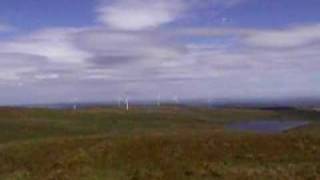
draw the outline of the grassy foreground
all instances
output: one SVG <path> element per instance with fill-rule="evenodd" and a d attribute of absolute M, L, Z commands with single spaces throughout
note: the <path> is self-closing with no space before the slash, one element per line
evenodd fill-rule
<path fill-rule="evenodd" d="M 77 111 L 65 110 L 30 109 L 0 108 L 0 179 L 9 180 L 62 180 L 66 179 L 85 180 L 144 180 L 161 179 L 165 180 L 242 179 L 320 179 L 320 126 L 317 121 L 320 117 L 320 113 L 301 111 L 276 111 L 236 109 L 220 109 L 164 107 L 160 108 L 136 108 L 126 112 L 120 109 L 110 107 L 85 109 Z M 258 120 L 261 119 L 275 119 L 279 120 L 302 119 L 313 122 L 308 126 L 284 133 L 271 135 L 263 134 L 236 133 L 224 129 L 224 124 L 236 121 Z"/>

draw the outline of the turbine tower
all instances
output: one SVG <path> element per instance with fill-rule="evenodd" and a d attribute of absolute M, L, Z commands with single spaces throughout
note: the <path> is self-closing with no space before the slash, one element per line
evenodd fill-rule
<path fill-rule="evenodd" d="M 160 107 L 161 105 L 161 96 L 162 95 L 158 94 L 157 101 L 157 106 Z"/>
<path fill-rule="evenodd" d="M 211 102 L 212 104 L 211 99 L 211 95 L 208 94 L 207 97 L 207 104 L 208 108 L 211 108 Z"/>
<path fill-rule="evenodd" d="M 176 104 L 177 106 L 179 103 L 179 98 L 176 94 L 176 96 L 174 96 L 174 101 Z"/>
<path fill-rule="evenodd" d="M 211 98 L 208 98 L 207 101 L 207 107 L 210 109 L 212 107 L 212 103 Z"/>
<path fill-rule="evenodd" d="M 129 111 L 129 103 L 128 96 L 125 97 L 126 110 Z"/>
<path fill-rule="evenodd" d="M 77 109 L 77 105 L 75 103 L 73 106 L 73 110 L 76 111 Z"/>
<path fill-rule="evenodd" d="M 75 112 L 78 108 L 77 103 L 78 102 L 78 98 L 76 96 L 73 100 L 74 104 L 73 104 L 72 108 Z"/>

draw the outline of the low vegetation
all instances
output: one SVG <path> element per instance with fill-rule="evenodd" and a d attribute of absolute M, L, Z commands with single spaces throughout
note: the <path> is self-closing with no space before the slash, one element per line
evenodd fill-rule
<path fill-rule="evenodd" d="M 76 111 L 66 110 L 0 108 L 0 179 L 9 180 L 126 180 L 172 180 L 235 179 L 320 179 L 320 126 L 317 121 L 320 114 L 313 112 L 289 110 L 281 111 L 270 110 L 220 109 L 173 107 L 157 107 L 133 108 L 128 112 L 122 109 L 107 107 L 85 109 Z M 299 119 L 310 120 L 311 124 L 307 126 L 279 134 L 258 134 L 233 132 L 224 128 L 224 124 L 237 121 L 259 120 L 261 119 L 294 120 Z"/>

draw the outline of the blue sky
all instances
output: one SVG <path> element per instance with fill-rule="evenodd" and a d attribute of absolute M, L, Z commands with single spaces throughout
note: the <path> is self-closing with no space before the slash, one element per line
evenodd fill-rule
<path fill-rule="evenodd" d="M 93 10 L 96 5 L 95 1 L 85 0 L 69 1 L 71 0 L 57 0 L 53 1 L 47 0 L 2 0 L 0 3 L 0 19 L 5 22 L 22 30 L 22 31 L 29 30 L 34 30 L 40 28 L 59 26 L 73 26 L 77 27 L 82 26 L 86 26 L 94 24 L 95 14 Z"/>
<path fill-rule="evenodd" d="M 135 100 L 155 100 L 159 95 L 166 100 L 170 100 L 177 96 L 182 99 L 217 98 L 240 99 L 276 99 L 305 97 L 320 98 L 320 80 L 318 70 L 320 66 L 319 54 L 320 42 L 320 0 L 203 0 L 85 0 L 1 0 L 0 5 L 0 91 L 0 104 L 45 103 L 80 101 L 109 101 L 116 100 L 126 95 Z"/>
<path fill-rule="evenodd" d="M 216 5 L 208 0 L 201 2 L 196 2 L 199 6 L 188 12 L 192 14 L 192 19 L 188 18 L 174 22 L 175 23 L 184 25 L 209 26 L 219 26 L 223 25 L 260 28 L 278 28 L 285 27 L 289 25 L 298 24 L 316 23 L 320 21 L 318 9 L 320 5 L 320 1 L 314 0 L 307 0 L 305 3 L 298 0 L 248 0 L 243 3 L 239 3 L 235 6 L 226 8 L 222 5 Z M 78 27 L 97 25 L 95 8 L 102 2 L 98 0 L 79 0 L 75 1 L 65 0 L 57 0 L 53 1 L 45 0 L 2 0 L 0 3 L 0 20 L 18 28 L 23 31 L 49 27 L 61 27 L 65 26 Z M 223 23 L 222 18 L 226 18 L 227 23 Z M 110 0 L 108 4 L 112 4 L 113 1 Z"/>

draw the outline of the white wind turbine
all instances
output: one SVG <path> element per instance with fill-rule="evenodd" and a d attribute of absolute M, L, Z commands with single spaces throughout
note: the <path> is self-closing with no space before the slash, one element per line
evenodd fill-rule
<path fill-rule="evenodd" d="M 74 104 L 73 106 L 73 110 L 76 111 L 77 109 L 77 104 Z"/>
<path fill-rule="evenodd" d="M 126 88 L 125 93 L 124 102 L 126 107 L 126 111 L 129 111 L 129 103 L 128 90 L 127 85 L 125 85 L 125 90 Z"/>
<path fill-rule="evenodd" d="M 176 97 L 175 95 L 173 99 L 177 106 L 179 103 L 179 98 L 176 94 Z"/>
<path fill-rule="evenodd" d="M 127 95 L 126 96 L 125 98 L 126 110 L 129 111 L 129 99 Z"/>
<path fill-rule="evenodd" d="M 207 97 L 207 104 L 208 108 L 211 108 L 211 95 L 208 94 Z"/>
<path fill-rule="evenodd" d="M 157 106 L 160 107 L 161 105 L 161 96 L 162 95 L 158 94 L 157 99 Z"/>
<path fill-rule="evenodd" d="M 77 104 L 78 98 L 74 98 L 73 101 L 74 102 L 73 107 L 72 107 L 75 112 L 78 108 Z"/>

